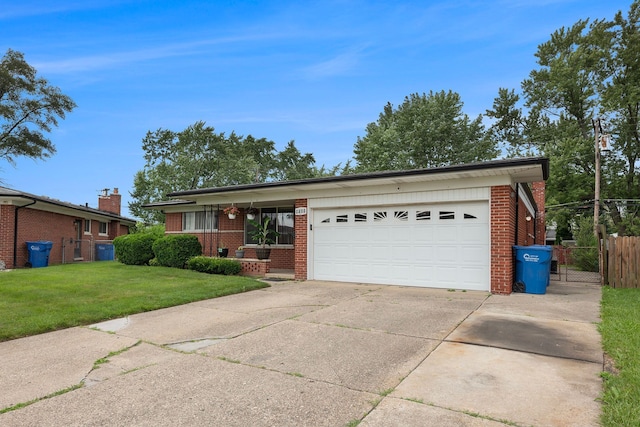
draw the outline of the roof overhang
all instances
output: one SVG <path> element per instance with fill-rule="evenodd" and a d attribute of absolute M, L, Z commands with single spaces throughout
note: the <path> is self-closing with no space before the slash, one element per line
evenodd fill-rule
<path fill-rule="evenodd" d="M 318 178 L 280 182 L 270 182 L 221 187 L 197 189 L 175 192 L 168 194 L 173 200 L 149 204 L 144 207 L 169 211 L 191 204 L 201 205 L 257 203 L 255 204 L 277 201 L 291 201 L 301 198 L 307 198 L 314 194 L 323 194 L 352 192 L 361 192 L 367 188 L 372 189 L 393 186 L 399 187 L 410 185 L 446 186 L 447 182 L 460 181 L 475 182 L 480 181 L 514 185 L 518 183 L 545 181 L 549 174 L 549 160 L 541 157 L 512 159 L 404 171 L 390 171 Z"/>
<path fill-rule="evenodd" d="M 135 220 L 128 218 L 109 212 L 91 208 L 87 206 L 76 205 L 54 199 L 22 192 L 5 188 L 0 188 L 0 205 L 11 205 L 19 207 L 26 207 L 33 209 L 86 219 L 90 219 L 102 221 L 120 221 L 123 225 L 132 226 L 136 224 Z"/>

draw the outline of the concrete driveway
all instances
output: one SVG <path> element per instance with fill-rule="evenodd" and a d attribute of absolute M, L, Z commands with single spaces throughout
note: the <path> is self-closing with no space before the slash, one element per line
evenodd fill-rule
<path fill-rule="evenodd" d="M 21 405 L 0 415 L 0 426 L 204 425 L 223 426 L 442 426 L 598 426 L 603 358 L 598 330 L 600 286 L 552 283 L 546 295 L 515 294 L 504 297 L 482 293 L 389 286 L 318 282 L 274 282 L 270 288 L 136 315 L 83 328 L 76 328 L 0 343 L 0 410 Z"/>

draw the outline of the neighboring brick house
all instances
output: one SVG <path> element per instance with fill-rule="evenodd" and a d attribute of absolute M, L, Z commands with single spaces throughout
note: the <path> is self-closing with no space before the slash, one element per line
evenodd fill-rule
<path fill-rule="evenodd" d="M 267 268 L 293 270 L 297 279 L 358 282 L 490 291 L 502 294 L 511 294 L 514 275 L 513 245 L 545 244 L 544 210 L 545 184 L 549 171 L 549 159 L 537 157 L 494 161 L 417 170 L 380 172 L 282 182 L 273 182 L 183 191 L 169 194 L 172 200 L 145 206 L 166 213 L 166 233 L 192 233 L 200 238 L 205 255 L 214 256 L 221 243 L 232 251 L 241 244 L 246 247 L 246 258 L 255 256 L 245 215 L 246 208 L 259 208 L 258 218 L 271 217 L 280 233 Z M 232 205 L 239 207 L 242 213 L 233 220 L 222 214 L 222 209 Z"/>
<path fill-rule="evenodd" d="M 25 243 L 31 241 L 51 241 L 53 244 L 49 258 L 49 264 L 57 264 L 76 261 L 87 261 L 95 259 L 95 242 L 110 241 L 119 235 L 128 234 L 129 228 L 135 224 L 135 220 L 121 216 L 121 196 L 116 188 L 111 195 L 106 191 L 99 197 L 97 210 L 88 206 L 76 205 L 3 187 L 0 187 L 0 259 L 8 269 L 27 266 L 29 252 Z"/>

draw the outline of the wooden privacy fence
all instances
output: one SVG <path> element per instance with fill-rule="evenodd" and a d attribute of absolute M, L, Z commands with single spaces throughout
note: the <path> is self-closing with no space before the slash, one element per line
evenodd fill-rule
<path fill-rule="evenodd" d="M 609 286 L 616 288 L 640 288 L 640 237 L 635 236 L 615 237 L 609 236 L 608 241 L 607 278 Z"/>

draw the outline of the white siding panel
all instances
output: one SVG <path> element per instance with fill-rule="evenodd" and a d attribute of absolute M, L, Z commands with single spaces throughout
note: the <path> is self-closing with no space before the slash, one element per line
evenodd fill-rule
<path fill-rule="evenodd" d="M 467 201 L 490 200 L 490 187 L 479 187 L 477 188 L 450 189 L 431 191 L 422 191 L 403 193 L 394 193 L 370 195 L 354 196 L 315 198 L 307 200 L 309 208 L 353 207 L 358 206 L 379 206 L 406 205 L 426 203 L 442 203 Z"/>

